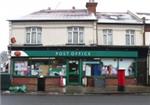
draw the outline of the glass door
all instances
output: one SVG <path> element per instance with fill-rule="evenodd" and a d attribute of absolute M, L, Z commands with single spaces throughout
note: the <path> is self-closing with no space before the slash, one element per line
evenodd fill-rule
<path fill-rule="evenodd" d="M 68 65 L 68 83 L 71 84 L 79 84 L 80 82 L 80 77 L 79 79 L 80 75 L 79 62 L 78 60 L 69 60 Z"/>

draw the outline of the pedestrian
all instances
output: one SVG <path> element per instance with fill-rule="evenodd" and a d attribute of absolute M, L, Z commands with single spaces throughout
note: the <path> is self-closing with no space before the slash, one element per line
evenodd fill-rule
<path fill-rule="evenodd" d="M 110 66 L 107 66 L 108 75 L 110 76 L 112 73 L 112 65 L 108 65 Z"/>

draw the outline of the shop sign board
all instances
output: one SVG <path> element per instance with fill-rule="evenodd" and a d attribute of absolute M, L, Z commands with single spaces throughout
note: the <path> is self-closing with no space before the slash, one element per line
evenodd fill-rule
<path fill-rule="evenodd" d="M 89 51 L 56 51 L 55 54 L 55 56 L 93 56 L 90 54 L 93 54 Z"/>
<path fill-rule="evenodd" d="M 135 57 L 133 58 L 138 57 L 138 55 L 137 51 L 25 51 L 26 54 L 31 57 Z"/>

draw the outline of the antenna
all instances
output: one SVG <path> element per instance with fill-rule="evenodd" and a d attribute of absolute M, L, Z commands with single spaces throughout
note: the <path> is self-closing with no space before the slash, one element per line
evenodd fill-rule
<path fill-rule="evenodd" d="M 56 10 L 59 6 L 61 3 L 61 1 L 59 1 L 56 6 L 55 9 Z"/>
<path fill-rule="evenodd" d="M 94 0 L 89 0 L 89 2 L 94 2 Z"/>

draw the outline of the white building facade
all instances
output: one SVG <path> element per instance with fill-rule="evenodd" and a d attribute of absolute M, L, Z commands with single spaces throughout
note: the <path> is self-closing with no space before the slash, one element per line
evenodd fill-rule
<path fill-rule="evenodd" d="M 76 9 L 74 8 L 70 10 L 53 10 L 47 9 L 38 11 L 18 19 L 13 19 L 9 20 L 10 24 L 10 42 L 9 49 L 11 52 L 11 68 L 13 80 L 12 83 L 15 84 L 25 84 L 31 90 L 47 90 L 48 92 L 50 86 L 78 85 L 93 86 L 98 86 L 102 87 L 105 85 L 117 85 L 117 82 L 111 82 L 117 80 L 117 70 L 124 67 L 127 80 L 127 85 L 135 84 L 143 82 L 144 74 L 146 66 L 141 68 L 141 64 L 147 64 L 140 59 L 145 60 L 147 56 L 147 46 L 144 46 L 144 41 L 143 37 L 144 29 L 143 21 L 131 12 L 129 11 L 120 13 L 118 12 L 114 13 L 110 13 L 96 12 L 97 3 L 93 2 L 88 2 L 86 5 L 87 9 Z M 96 77 L 102 77 L 106 84 L 97 85 L 94 81 Z M 61 82 L 61 78 L 63 78 L 63 83 Z M 146 39 L 148 36 L 146 32 Z M 143 71 L 139 70 L 143 68 Z M 32 81 L 31 83 L 26 81 Z"/>

